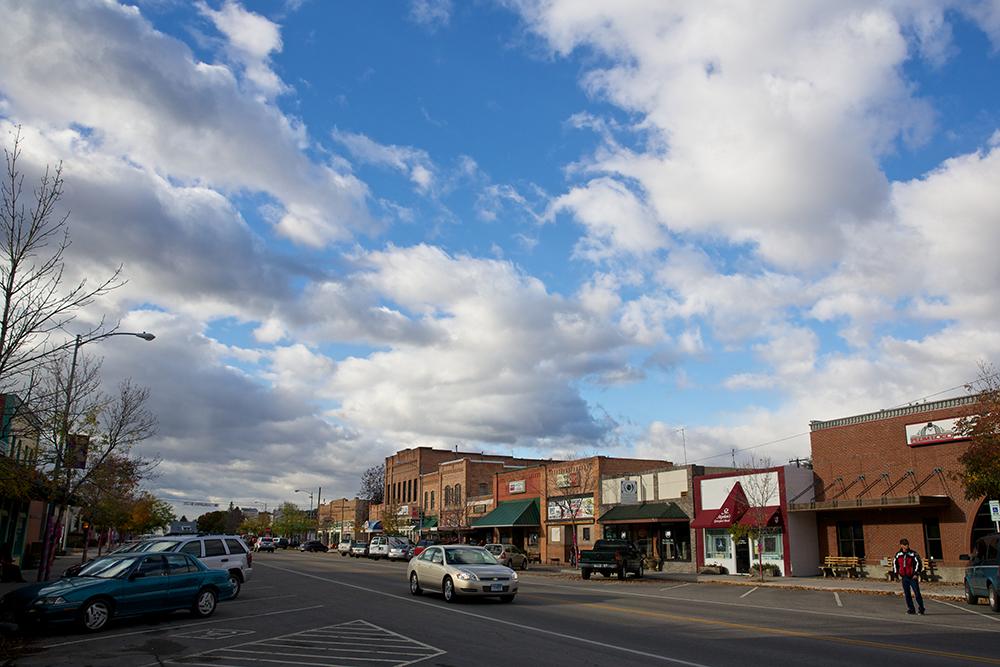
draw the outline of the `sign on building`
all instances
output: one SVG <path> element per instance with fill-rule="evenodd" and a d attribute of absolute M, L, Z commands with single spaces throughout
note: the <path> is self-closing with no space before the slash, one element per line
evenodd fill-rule
<path fill-rule="evenodd" d="M 620 504 L 636 504 L 639 502 L 638 495 L 638 480 L 626 480 L 628 479 L 620 481 Z"/>
<path fill-rule="evenodd" d="M 508 494 L 518 494 L 526 492 L 526 480 L 516 480 L 514 481 L 508 481 Z"/>
<path fill-rule="evenodd" d="M 968 437 L 956 432 L 957 418 L 952 418 L 905 425 L 907 446 L 914 447 L 939 444 L 945 443 L 968 440 Z"/>
<path fill-rule="evenodd" d="M 569 488 L 579 486 L 580 482 L 580 476 L 579 472 L 573 471 L 574 472 L 561 473 L 557 473 L 556 478 L 556 487 L 561 488 Z"/>
<path fill-rule="evenodd" d="M 547 516 L 550 521 L 585 519 L 594 517 L 594 501 L 593 496 L 556 499 L 549 499 L 547 509 Z"/>
<path fill-rule="evenodd" d="M 69 434 L 66 439 L 65 462 L 65 467 L 75 469 L 85 469 L 87 466 L 87 461 L 89 446 L 89 436 L 80 434 Z"/>

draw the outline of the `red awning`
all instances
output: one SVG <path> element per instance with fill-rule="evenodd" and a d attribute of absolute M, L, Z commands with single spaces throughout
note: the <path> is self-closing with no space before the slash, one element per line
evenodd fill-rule
<path fill-rule="evenodd" d="M 761 525 L 768 527 L 781 527 L 783 524 L 780 507 L 776 506 L 768 506 L 770 507 L 749 508 L 738 521 L 739 525 L 754 527 Z M 763 520 L 763 522 L 758 522 L 758 518 Z"/>
<path fill-rule="evenodd" d="M 743 516 L 749 505 L 740 483 L 737 481 L 719 510 L 703 510 L 697 514 L 695 519 L 691 524 L 691 528 L 729 528 Z"/>

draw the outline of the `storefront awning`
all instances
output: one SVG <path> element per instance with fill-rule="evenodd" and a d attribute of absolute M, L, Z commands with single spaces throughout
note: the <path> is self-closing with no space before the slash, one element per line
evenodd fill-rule
<path fill-rule="evenodd" d="M 739 525 L 751 527 L 765 526 L 768 527 L 781 527 L 783 523 L 780 506 L 771 506 L 769 507 L 749 508 L 737 522 Z"/>
<path fill-rule="evenodd" d="M 418 519 L 418 528 L 421 530 L 437 528 L 438 524 L 438 517 L 433 516 L 431 517 L 424 517 L 421 522 Z"/>
<path fill-rule="evenodd" d="M 603 524 L 628 523 L 652 523 L 674 521 L 688 521 L 689 517 L 676 503 L 670 502 L 653 503 L 648 502 L 632 505 L 619 505 L 612 508 L 603 514 L 598 521 Z"/>
<path fill-rule="evenodd" d="M 371 533 L 378 532 L 382 532 L 382 526 L 381 521 L 365 521 L 363 528 L 363 532 Z"/>
<path fill-rule="evenodd" d="M 697 513 L 695 519 L 691 524 L 691 528 L 729 528 L 741 518 L 749 506 L 746 496 L 739 482 L 737 481 L 719 510 L 703 510 Z"/>
<path fill-rule="evenodd" d="M 471 528 L 480 528 L 526 526 L 540 527 L 540 515 L 538 499 L 528 499 L 515 501 L 503 501 L 496 508 L 486 515 L 475 520 L 471 524 Z"/>

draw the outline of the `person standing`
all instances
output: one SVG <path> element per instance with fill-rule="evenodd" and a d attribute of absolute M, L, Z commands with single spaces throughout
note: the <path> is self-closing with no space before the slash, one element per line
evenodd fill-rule
<path fill-rule="evenodd" d="M 893 571 L 901 579 L 908 614 L 924 614 L 925 610 L 919 586 L 919 575 L 922 570 L 922 561 L 918 554 L 910 548 L 907 538 L 901 538 L 899 545 L 899 550 L 893 560 Z M 916 600 L 916 611 L 914 607 L 913 596 Z"/>

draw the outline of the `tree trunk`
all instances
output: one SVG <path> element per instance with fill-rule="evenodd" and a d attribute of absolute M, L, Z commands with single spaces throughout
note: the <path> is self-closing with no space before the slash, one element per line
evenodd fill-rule
<path fill-rule="evenodd" d="M 762 539 L 758 538 L 756 541 L 757 545 L 758 557 L 758 565 L 760 581 L 764 582 L 765 578 L 764 577 L 763 565 L 762 554 Z"/>
<path fill-rule="evenodd" d="M 84 530 L 84 534 L 83 549 L 81 559 L 81 563 L 86 563 L 88 558 L 89 542 L 91 531 L 89 522 Z M 98 556 L 100 556 L 100 532 L 98 532 Z"/>

